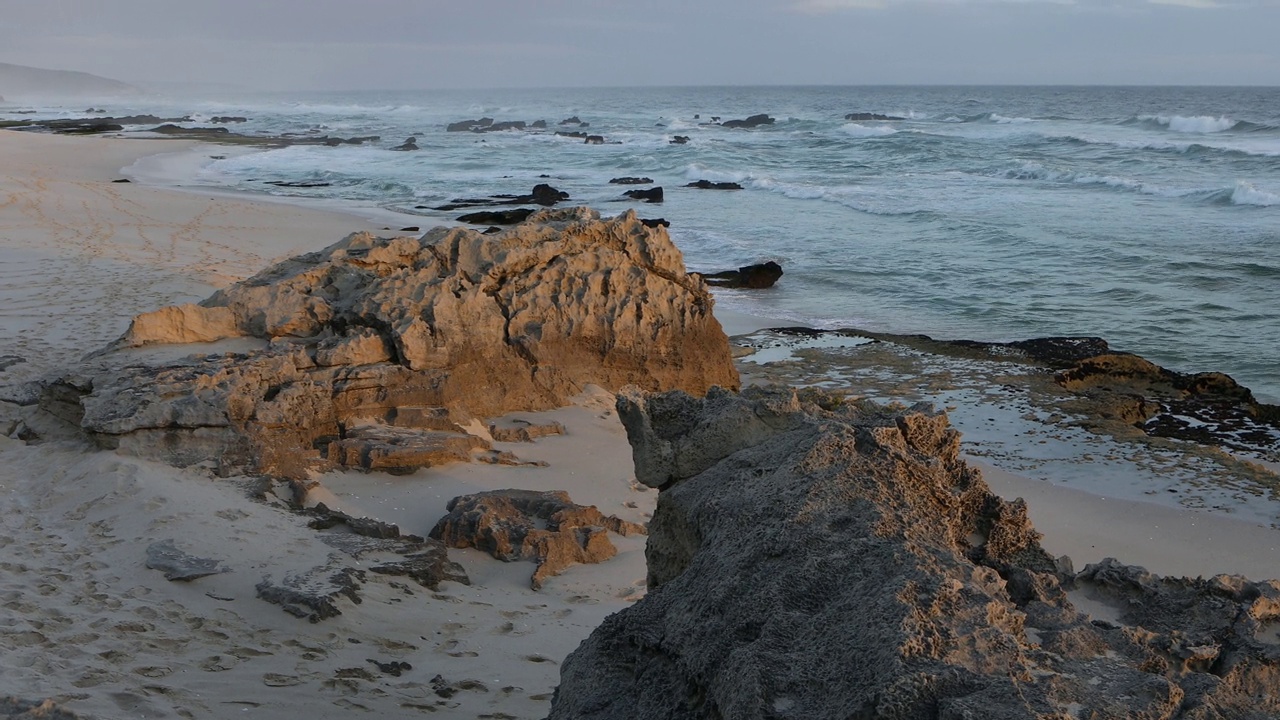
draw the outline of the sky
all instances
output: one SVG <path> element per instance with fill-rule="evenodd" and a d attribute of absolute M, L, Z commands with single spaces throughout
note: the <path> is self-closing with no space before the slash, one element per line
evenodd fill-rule
<path fill-rule="evenodd" d="M 39 0 L 0 0 L 0 62 L 89 72 L 137 84 L 195 82 L 271 90 L 806 84 L 1159 84 L 1280 85 L 1280 0 L 451 0 Z"/>

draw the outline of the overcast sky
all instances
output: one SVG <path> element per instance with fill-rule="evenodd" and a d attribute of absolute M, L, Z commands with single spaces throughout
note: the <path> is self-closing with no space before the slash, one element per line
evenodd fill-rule
<path fill-rule="evenodd" d="M 809 84 L 1221 84 L 1280 85 L 1280 0 L 451 0 L 77 0 L 0 0 L 0 62 L 85 71 L 132 82 L 165 81 L 221 82 L 262 89 L 395 89 L 455 87 Z"/>

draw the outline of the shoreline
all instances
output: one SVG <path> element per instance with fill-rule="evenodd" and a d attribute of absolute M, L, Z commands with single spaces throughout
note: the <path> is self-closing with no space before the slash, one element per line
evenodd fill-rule
<path fill-rule="evenodd" d="M 381 223 L 385 225 L 413 224 L 412 220 L 431 220 L 432 224 L 422 226 L 423 231 L 439 225 L 451 225 L 434 218 L 391 210 L 371 203 L 366 205 L 357 201 L 275 195 L 251 190 L 194 183 L 200 171 L 210 163 L 201 161 L 214 159 L 210 155 L 227 156 L 267 152 L 268 148 L 220 145 L 204 141 L 170 140 L 170 142 L 187 142 L 190 146 L 172 151 L 144 155 L 120 170 L 121 175 L 140 185 L 157 189 L 235 199 L 284 205 L 351 216 L 367 223 Z M 166 140 L 157 138 L 126 138 L 134 141 Z"/>
<path fill-rule="evenodd" d="M 107 718 L 121 713 L 158 715 L 184 708 L 203 718 L 255 709 L 267 713 L 317 714 L 362 709 L 390 714 L 411 706 L 456 717 L 545 715 L 562 658 L 607 615 L 644 596 L 644 538 L 614 538 L 620 555 L 600 564 L 575 566 L 536 592 L 528 588 L 531 563 L 503 563 L 475 551 L 456 551 L 473 584 L 445 583 L 436 591 L 371 583 L 365 601 L 324 624 L 307 624 L 254 597 L 260 578 L 328 567 L 330 548 L 277 498 L 284 489 L 241 479 L 217 479 L 204 468 L 179 469 L 57 438 L 38 445 L 0 436 L 0 546 L 19 562 L 0 566 L 0 591 L 12 598 L 21 633 L 0 632 L 10 693 L 51 696 Z M 356 229 L 384 235 L 383 223 L 296 203 L 134 183 L 113 185 L 121 158 L 136 164 L 150 148 L 124 140 L 0 134 L 0 249 L 16 260 L 0 279 L 0 356 L 24 356 L 26 361 L 0 370 L 3 384 L 72 361 L 118 337 L 133 315 L 180 302 L 198 301 L 228 282 L 258 273 L 275 259 L 327 246 Z M 588 393 L 572 405 L 546 413 L 515 413 L 521 420 L 556 420 L 567 434 L 501 448 L 549 466 L 527 468 L 455 463 L 402 476 L 337 472 L 317 478 L 335 504 L 425 535 L 452 495 L 508 487 L 568 490 L 573 500 L 640 523 L 652 513 L 657 493 L 635 486 L 629 445 L 608 393 Z M 1025 497 L 1049 552 L 1072 554 L 1078 570 L 1109 555 L 1175 576 L 1247 572 L 1255 581 L 1280 576 L 1280 532 L 1234 518 L 1099 494 L 985 466 L 1000 459 L 974 458 L 996 493 Z M 147 543 L 173 536 L 187 551 L 225 561 L 232 570 L 189 583 L 171 583 L 142 563 Z M 726 335 L 740 336 L 776 323 L 732 310 L 715 310 Z M 1039 437 L 1022 436 L 1017 413 L 988 434 L 1024 450 L 1038 447 Z M 1098 482 L 1128 483 L 1129 459 L 1100 467 Z M 383 677 L 370 662 L 394 660 L 414 665 L 407 677 Z M 457 688 L 443 705 L 428 679 L 437 674 Z M 993 439 L 966 430 L 964 449 Z M 1254 498 L 1276 518 L 1276 499 Z M 202 144 L 192 143 L 173 152 L 199 155 Z"/>

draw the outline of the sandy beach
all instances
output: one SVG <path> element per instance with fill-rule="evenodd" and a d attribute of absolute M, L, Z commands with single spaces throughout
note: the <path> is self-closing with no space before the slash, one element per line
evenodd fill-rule
<path fill-rule="evenodd" d="M 562 660 L 607 616 L 645 595 L 644 537 L 610 537 L 620 553 L 602 564 L 574 566 L 536 591 L 530 588 L 531 562 L 503 563 L 475 550 L 449 551 L 471 578 L 471 586 L 446 582 L 435 592 L 374 575 L 364 588 L 364 603 L 344 605 L 341 616 L 315 625 L 255 598 L 256 583 L 328 564 L 333 551 L 288 505 L 284 483 L 216 476 L 202 468 L 179 469 L 52 436 L 30 442 L 0 436 L 0 651 L 0 694 L 55 701 L 92 717 L 337 717 L 356 710 L 385 714 L 467 718 L 545 718 Z M 15 387 L 116 340 L 138 313 L 196 301 L 285 257 L 322 248 L 357 230 L 387 235 L 385 222 L 282 203 L 118 183 L 123 168 L 163 151 L 197 155 L 208 147 L 187 142 L 65 137 L 4 131 L 0 144 L 0 388 Z M 628 442 L 609 393 L 594 388 L 558 411 L 518 414 L 522 420 L 560 422 L 567 432 L 533 442 L 494 444 L 539 467 L 457 463 L 400 476 L 346 471 L 319 475 L 309 501 L 399 525 L 403 531 L 426 536 L 455 495 L 505 488 L 567 491 L 574 501 L 639 524 L 651 517 L 658 493 L 635 483 Z M 1193 510 L 1082 490 L 1000 469 L 997 460 L 973 458 L 996 493 L 1025 499 L 1048 552 L 1072 557 L 1076 568 L 1114 556 L 1164 575 L 1280 577 L 1280 530 L 1255 518 L 1280 519 L 1280 502 L 1270 496 L 1228 501 L 1215 510 Z M 191 582 L 172 582 L 144 563 L 149 544 L 172 539 L 183 551 L 219 561 L 226 571 Z M 725 312 L 720 319 L 732 336 L 770 325 L 763 319 Z M 0 399 L 0 430 L 17 433 L 18 406 Z M 1119 461 L 1105 470 L 1122 486 L 1130 469 Z M 1038 440 L 1011 432 L 1004 442 L 1033 444 Z M 394 672 L 383 669 L 393 661 L 411 666 Z"/>

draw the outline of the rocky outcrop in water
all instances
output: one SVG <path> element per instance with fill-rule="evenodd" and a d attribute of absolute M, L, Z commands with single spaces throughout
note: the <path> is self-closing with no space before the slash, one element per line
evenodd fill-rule
<path fill-rule="evenodd" d="M 143 314 L 114 346 L 78 367 L 45 380 L 37 393 L 42 410 L 75 426 L 105 446 L 182 465 L 208 463 L 221 473 L 252 472 L 302 480 L 313 470 L 338 467 L 399 472 L 487 453 L 488 442 L 460 430 L 470 419 L 561 406 L 591 383 L 613 390 L 632 383 L 651 389 L 680 388 L 699 395 L 714 385 L 737 386 L 727 340 L 712 312 L 713 301 L 703 281 L 686 276 L 681 254 L 663 229 L 647 227 L 631 212 L 605 220 L 589 209 L 538 212 L 528 222 L 492 236 L 462 228 L 437 228 L 420 237 L 381 238 L 359 232 L 323 250 L 287 260 L 200 303 Z M 240 338 L 234 353 L 198 345 L 141 357 L 132 348 L 175 343 L 205 343 Z"/>
<path fill-rule="evenodd" d="M 771 125 L 775 123 L 775 119 L 765 114 L 756 114 L 741 120 L 728 120 L 723 122 L 723 127 L 732 128 L 752 128 L 764 125 Z"/>
<path fill-rule="evenodd" d="M 630 190 L 623 193 L 625 197 L 640 200 L 649 203 L 662 203 L 664 200 L 664 192 L 662 186 L 658 186 L 650 188 Z"/>
<path fill-rule="evenodd" d="M 530 581 L 533 589 L 541 589 L 547 578 L 557 575 L 572 564 L 603 562 L 617 554 L 617 549 L 609 539 L 606 530 L 625 536 L 646 534 L 644 526 L 600 513 L 595 507 L 574 504 L 567 493 L 560 491 L 544 492 L 512 489 L 486 492 L 453 498 L 446 506 L 450 514 L 439 520 L 429 536 L 452 548 L 476 548 L 504 561 L 531 560 L 538 565 Z"/>
<path fill-rule="evenodd" d="M 610 617 L 565 661 L 551 719 L 872 718 L 914 719 L 1123 717 L 1263 720 L 1280 714 L 1280 583 L 1221 576 L 1209 580 L 1161 578 L 1109 560 L 1074 576 L 1065 558 L 1055 560 L 1043 551 L 1021 501 L 1007 502 L 993 495 L 979 473 L 958 457 L 959 438 L 944 415 L 919 406 L 903 412 L 810 391 L 804 400 L 789 388 L 750 388 L 741 395 L 714 390 L 701 400 L 678 394 L 623 393 L 618 409 L 633 447 L 638 481 L 661 490 L 647 549 L 650 589 L 645 599 Z M 1085 596 L 1107 611 L 1085 616 L 1072 603 Z"/>
<path fill-rule="evenodd" d="M 733 182 L 715 182 L 704 179 L 702 179 L 686 184 L 685 187 L 702 189 L 725 190 L 740 190 L 744 188 L 739 183 Z"/>
<path fill-rule="evenodd" d="M 782 266 L 773 261 L 769 261 L 761 264 L 755 264 L 741 267 L 735 270 L 704 274 L 703 278 L 709 285 L 736 288 L 762 289 L 772 287 L 783 274 Z"/>
<path fill-rule="evenodd" d="M 442 211 L 450 211 L 464 208 L 532 204 L 550 207 L 570 198 L 569 194 L 544 183 L 540 183 L 534 186 L 530 192 L 523 195 L 507 194 L 491 196 L 487 198 L 454 198 L 449 203 L 433 208 Z"/>
<path fill-rule="evenodd" d="M 878 113 L 857 112 L 844 115 L 844 119 L 848 121 L 898 121 L 906 119 L 899 116 L 892 116 Z"/>

